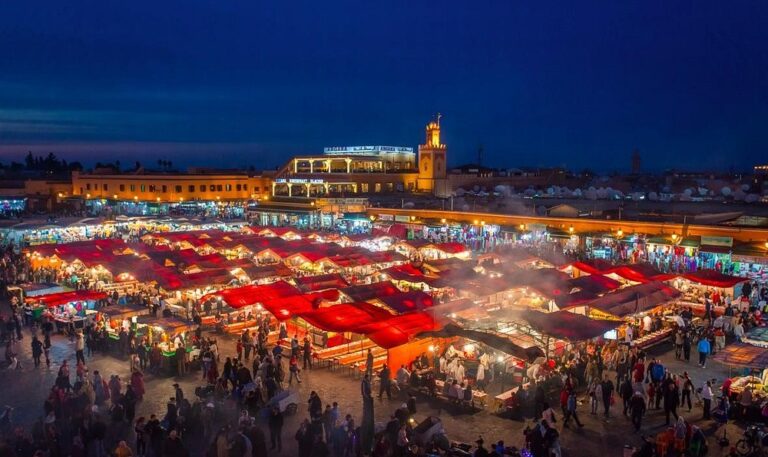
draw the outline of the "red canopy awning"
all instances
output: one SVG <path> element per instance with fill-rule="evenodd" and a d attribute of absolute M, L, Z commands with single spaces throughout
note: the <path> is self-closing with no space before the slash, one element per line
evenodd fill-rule
<path fill-rule="evenodd" d="M 365 334 L 378 345 L 384 348 L 388 349 L 408 343 L 415 336 L 424 332 L 434 331 L 439 327 L 429 313 L 423 312 L 414 312 L 395 316 L 390 318 L 365 327 L 361 329 L 361 333 Z"/>
<path fill-rule="evenodd" d="M 304 291 L 314 291 L 326 289 L 337 288 L 337 289 L 346 287 L 349 285 L 340 274 L 327 274 L 321 275 L 300 277 L 295 279 L 297 286 Z"/>
<path fill-rule="evenodd" d="M 51 307 L 79 301 L 98 300 L 107 298 L 107 294 L 103 292 L 83 290 L 63 292 L 37 296 L 25 299 L 30 302 L 39 302 Z"/>
<path fill-rule="evenodd" d="M 352 286 L 343 289 L 340 291 L 355 301 L 364 301 L 373 299 L 379 297 L 384 297 L 393 295 L 402 292 L 390 281 L 383 281 L 370 284 Z"/>
<path fill-rule="evenodd" d="M 603 320 L 591 319 L 585 316 L 566 311 L 560 311 L 552 313 L 544 313 L 533 310 L 530 310 L 520 314 L 521 318 L 528 322 L 530 326 L 542 333 L 558 339 L 575 342 L 587 340 L 602 335 L 606 332 L 622 326 L 624 321 L 614 320 Z"/>
<path fill-rule="evenodd" d="M 432 307 L 434 304 L 434 300 L 430 295 L 420 291 L 411 291 L 409 292 L 404 292 L 383 297 L 375 297 L 388 307 L 399 313 L 404 313 L 423 310 Z"/>
<path fill-rule="evenodd" d="M 312 325 L 327 331 L 344 332 L 352 332 L 359 333 L 361 329 L 375 323 L 392 317 L 393 315 L 384 309 L 365 302 L 357 303 L 346 303 L 318 309 L 310 313 L 300 316 Z"/>
<path fill-rule="evenodd" d="M 464 244 L 456 242 L 443 242 L 445 243 L 434 244 L 435 249 L 436 249 L 449 254 L 457 254 L 465 252 L 469 250 Z"/>
<path fill-rule="evenodd" d="M 707 286 L 722 288 L 727 288 L 734 287 L 735 285 L 748 280 L 747 278 L 737 277 L 723 274 L 715 270 L 699 270 L 699 271 L 683 274 L 682 277 L 690 281 Z"/>
<path fill-rule="evenodd" d="M 235 288 L 227 289 L 208 294 L 202 297 L 201 302 L 213 296 L 219 296 L 230 306 L 234 308 L 238 308 L 252 305 L 258 303 L 264 304 L 268 301 L 301 295 L 301 292 L 295 287 L 284 281 L 278 281 L 274 283 L 263 285 L 251 285 Z"/>

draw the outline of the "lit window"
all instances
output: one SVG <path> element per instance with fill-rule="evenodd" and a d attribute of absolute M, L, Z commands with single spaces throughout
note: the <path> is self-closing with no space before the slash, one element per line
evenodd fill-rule
<path fill-rule="evenodd" d="M 232 190 L 232 185 L 230 184 L 226 184 L 225 189 L 228 192 Z"/>
<path fill-rule="evenodd" d="M 137 187 L 133 184 L 130 185 L 130 190 L 131 192 L 135 192 L 136 188 Z"/>
<path fill-rule="evenodd" d="M 214 191 L 216 190 L 216 186 L 212 184 L 209 187 L 209 191 L 213 192 Z"/>

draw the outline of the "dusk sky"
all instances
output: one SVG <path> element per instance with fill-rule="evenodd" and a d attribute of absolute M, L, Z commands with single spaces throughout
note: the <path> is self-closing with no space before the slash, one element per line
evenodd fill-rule
<path fill-rule="evenodd" d="M 87 162 L 119 159 L 123 164 L 166 158 L 179 165 L 275 167 L 291 155 L 320 152 L 324 146 L 370 144 L 415 146 L 423 140 L 423 126 L 436 111 L 441 113 L 451 165 L 474 161 L 478 145 L 483 144 L 485 163 L 494 166 L 566 166 L 572 169 L 628 170 L 632 148 L 639 147 L 645 169 L 745 169 L 768 159 L 768 1 L 672 1 L 397 1 L 110 1 L 0 1 L 0 161 L 20 160 L 27 150 Z"/>

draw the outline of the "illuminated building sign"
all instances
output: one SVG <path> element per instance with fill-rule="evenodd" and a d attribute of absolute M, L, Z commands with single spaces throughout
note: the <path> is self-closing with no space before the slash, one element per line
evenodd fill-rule
<path fill-rule="evenodd" d="M 292 184 L 323 184 L 325 180 L 321 179 L 301 179 L 295 178 L 289 179 L 281 178 L 275 180 L 276 183 L 281 184 L 287 183 Z"/>
<path fill-rule="evenodd" d="M 345 146 L 341 147 L 328 147 L 324 148 L 324 154 L 329 155 L 378 155 L 384 153 L 397 153 L 414 154 L 414 149 L 410 147 L 386 146 Z"/>

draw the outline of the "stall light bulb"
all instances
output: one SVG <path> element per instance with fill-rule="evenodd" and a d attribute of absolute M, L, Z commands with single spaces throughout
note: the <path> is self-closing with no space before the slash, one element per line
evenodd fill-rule
<path fill-rule="evenodd" d="M 472 344 L 469 344 L 465 345 L 464 348 L 463 348 L 465 352 L 473 352 L 474 350 L 474 346 Z"/>
<path fill-rule="evenodd" d="M 500 363 L 504 361 L 504 360 L 503 356 L 498 356 L 497 359 L 498 362 Z"/>
<path fill-rule="evenodd" d="M 434 352 L 435 350 L 435 349 L 434 345 L 430 345 L 428 348 L 428 349 L 430 352 Z"/>

